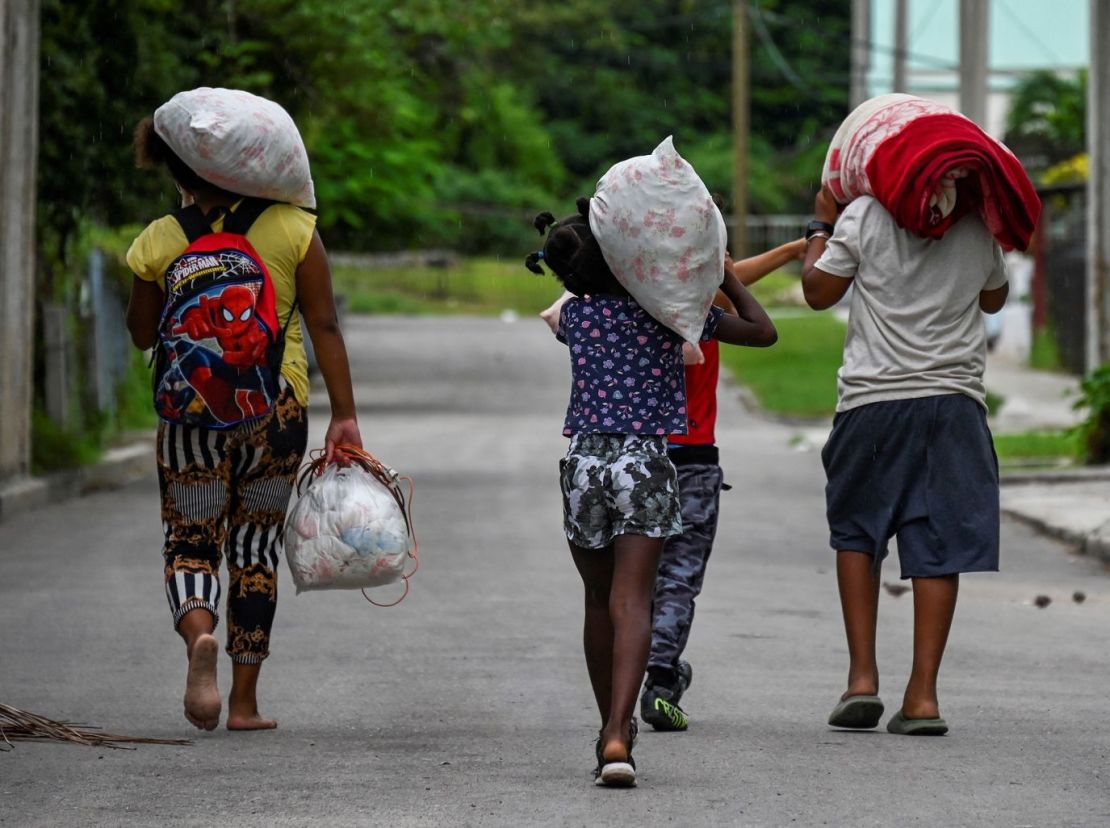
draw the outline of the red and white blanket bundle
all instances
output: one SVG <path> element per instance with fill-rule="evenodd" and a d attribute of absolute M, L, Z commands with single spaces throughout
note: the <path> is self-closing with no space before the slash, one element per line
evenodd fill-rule
<path fill-rule="evenodd" d="M 893 215 L 900 226 L 923 237 L 940 238 L 951 225 L 969 212 L 978 211 L 993 236 L 1005 250 L 1028 248 L 1042 205 L 1024 168 L 1011 151 L 964 116 L 940 104 L 911 95 L 887 94 L 865 101 L 844 120 L 829 148 L 821 178 L 841 204 L 864 194 L 872 195 Z"/>

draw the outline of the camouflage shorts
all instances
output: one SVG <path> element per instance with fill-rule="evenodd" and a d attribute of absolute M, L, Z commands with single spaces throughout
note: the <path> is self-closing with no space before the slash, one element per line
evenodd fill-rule
<path fill-rule="evenodd" d="M 676 472 L 666 452 L 666 437 L 590 433 L 573 435 L 567 454 L 559 463 L 564 507 L 564 527 L 569 542 L 584 548 L 604 548 L 618 535 L 633 534 L 658 538 L 681 534 L 682 526 Z"/>

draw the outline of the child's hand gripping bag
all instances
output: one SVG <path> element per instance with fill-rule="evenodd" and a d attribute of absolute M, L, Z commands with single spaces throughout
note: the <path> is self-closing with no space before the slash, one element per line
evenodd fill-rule
<path fill-rule="evenodd" d="M 337 450 L 349 464 L 333 463 L 325 466 L 321 456 L 303 470 L 298 488 L 302 489 L 306 480 L 311 480 L 287 515 L 284 541 L 286 557 L 297 591 L 332 589 L 362 589 L 403 581 L 408 593 L 408 580 L 415 571 L 405 572 L 410 561 L 417 562 L 416 545 L 407 502 L 397 483 L 398 475 L 370 455 L 350 447 L 341 447 Z"/>
<path fill-rule="evenodd" d="M 691 166 L 676 151 L 669 136 L 648 156 L 635 157 L 612 166 L 599 181 L 589 209 L 590 227 L 612 272 L 621 284 L 650 315 L 691 343 L 700 362 L 699 340 L 717 288 L 723 282 L 727 235 L 724 221 L 706 186 Z"/>
<path fill-rule="evenodd" d="M 178 93 L 154 113 L 154 130 L 187 166 L 208 182 L 234 193 L 314 208 L 316 203 L 307 154 L 300 134 L 290 115 L 277 103 L 241 90 L 203 87 Z"/>

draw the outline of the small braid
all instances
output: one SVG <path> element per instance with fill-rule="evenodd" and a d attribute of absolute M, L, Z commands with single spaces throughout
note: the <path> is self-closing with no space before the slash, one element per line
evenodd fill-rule
<path fill-rule="evenodd" d="M 588 224 L 590 198 L 583 197 L 576 200 L 577 214 L 556 221 L 552 213 L 544 212 L 537 214 L 532 223 L 541 235 L 548 233 L 542 250 L 531 253 L 525 258 L 525 266 L 531 272 L 541 275 L 545 272 L 539 264 L 542 260 L 570 292 L 579 296 L 592 294 L 627 295 L 610 270 Z"/>

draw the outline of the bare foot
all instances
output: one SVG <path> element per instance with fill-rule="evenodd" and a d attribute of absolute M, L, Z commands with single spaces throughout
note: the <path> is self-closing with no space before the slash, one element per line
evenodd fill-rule
<path fill-rule="evenodd" d="M 842 701 L 854 696 L 877 695 L 879 688 L 879 681 L 877 673 L 872 675 L 849 676 L 848 688 L 841 697 Z"/>
<path fill-rule="evenodd" d="M 274 729 L 278 726 L 276 720 L 263 717 L 257 711 L 241 713 L 236 712 L 233 705 L 229 705 L 229 714 L 226 725 L 228 730 L 238 731 Z"/>
<path fill-rule="evenodd" d="M 614 740 L 603 747 L 602 754 L 603 760 L 607 762 L 621 762 L 628 761 L 629 751 L 625 744 L 619 740 Z"/>
<path fill-rule="evenodd" d="M 222 701 L 217 687 L 216 672 L 219 644 L 212 634 L 202 634 L 194 642 L 189 652 L 189 662 L 184 699 L 184 712 L 187 719 L 197 728 L 211 731 L 217 727 L 222 707 Z"/>

